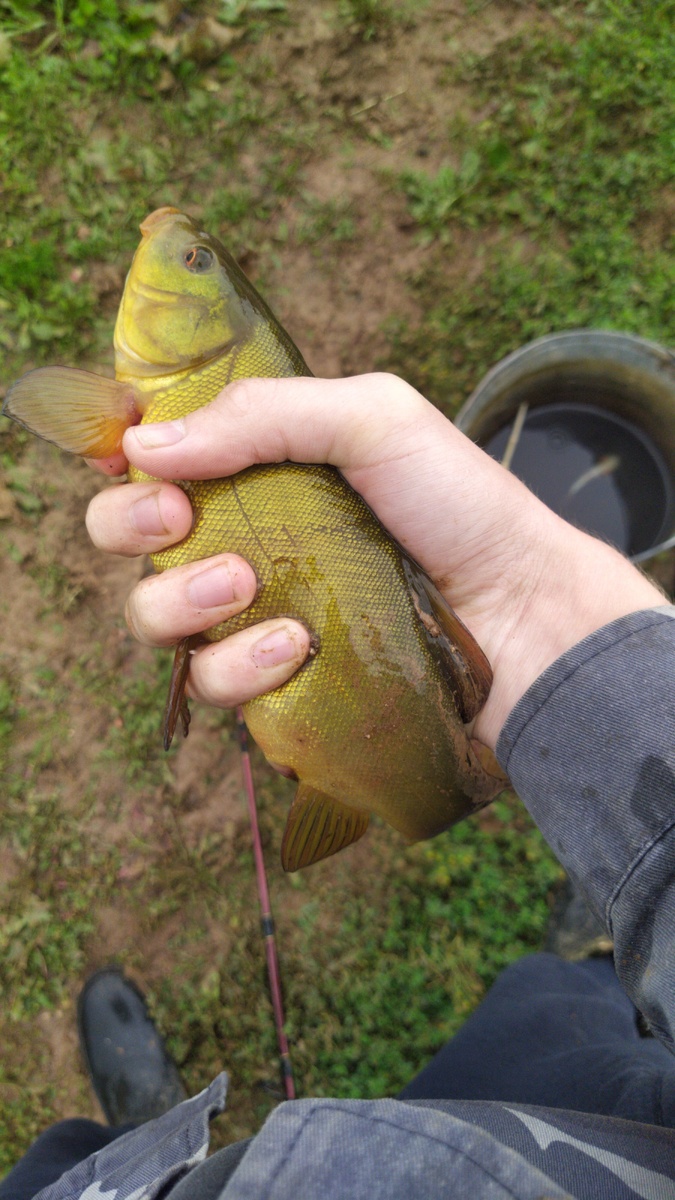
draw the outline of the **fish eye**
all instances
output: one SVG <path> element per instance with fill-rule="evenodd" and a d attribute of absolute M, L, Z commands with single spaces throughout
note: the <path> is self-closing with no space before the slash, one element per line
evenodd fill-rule
<path fill-rule="evenodd" d="M 209 270 L 214 260 L 214 256 L 212 252 L 205 247 L 195 246 L 188 250 L 184 256 L 184 265 L 191 271 L 195 273 L 204 273 Z"/>

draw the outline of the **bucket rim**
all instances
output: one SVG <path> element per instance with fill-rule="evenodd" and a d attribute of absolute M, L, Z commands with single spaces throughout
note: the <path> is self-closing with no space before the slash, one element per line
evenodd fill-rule
<path fill-rule="evenodd" d="M 573 330 L 567 330 L 544 335 L 518 347 L 502 358 L 487 371 L 458 412 L 453 423 L 463 432 L 466 418 L 482 395 L 490 390 L 495 380 L 519 367 L 531 357 L 534 361 L 545 350 L 549 366 L 555 366 L 558 362 L 571 364 L 574 360 L 568 353 L 570 347 L 579 348 L 579 359 L 588 359 L 589 355 L 580 353 L 585 346 L 593 350 L 593 355 L 600 361 L 614 361 L 617 357 L 617 351 L 633 351 L 632 355 L 618 355 L 622 359 L 626 357 L 637 358 L 646 367 L 662 371 L 670 368 L 673 372 L 673 393 L 675 398 L 675 353 L 660 344 L 634 334 L 621 331 L 583 327 Z"/>

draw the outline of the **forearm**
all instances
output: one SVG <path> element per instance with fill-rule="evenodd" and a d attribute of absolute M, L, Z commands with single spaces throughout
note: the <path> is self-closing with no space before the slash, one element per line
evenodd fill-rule
<path fill-rule="evenodd" d="M 604 627 L 565 653 L 536 680 L 508 718 L 498 741 L 497 754 L 527 807 L 568 872 L 581 883 L 591 903 L 614 937 L 616 968 L 625 988 L 659 1036 L 673 1048 L 675 1031 L 675 740 L 673 736 L 673 667 L 675 663 L 675 607 L 670 606 L 634 613 Z"/>

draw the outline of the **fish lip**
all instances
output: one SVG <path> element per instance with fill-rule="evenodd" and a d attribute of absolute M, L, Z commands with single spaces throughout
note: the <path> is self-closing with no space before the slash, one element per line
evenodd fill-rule
<path fill-rule="evenodd" d="M 171 303 L 179 303 L 183 298 L 182 292 L 159 288 L 142 281 L 127 279 L 126 291 L 131 293 L 131 301 L 139 297 L 143 299 L 164 304 Z M 206 297 L 192 297 L 192 306 L 209 310 L 210 304 Z M 125 299 L 125 305 L 129 302 Z"/>
<path fill-rule="evenodd" d="M 179 299 L 180 293 L 171 290 L 158 288 L 146 283 L 135 280 L 127 280 L 127 287 L 129 291 L 149 300 L 156 300 L 162 302 Z"/>

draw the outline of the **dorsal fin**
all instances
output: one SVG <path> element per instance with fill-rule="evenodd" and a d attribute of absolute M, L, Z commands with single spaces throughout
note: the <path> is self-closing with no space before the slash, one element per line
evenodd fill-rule
<path fill-rule="evenodd" d="M 120 451 L 123 434 L 127 428 L 140 422 L 141 416 L 131 385 L 74 368 L 47 367 L 28 372 L 9 389 L 2 411 L 31 432 L 69 452 L 90 458 L 106 458 Z"/>
<path fill-rule="evenodd" d="M 429 643 L 438 651 L 456 701 L 461 718 L 466 724 L 474 719 L 486 701 L 492 682 L 492 672 L 489 662 L 479 645 L 435 585 L 415 562 L 403 554 L 402 559 L 403 568 L 413 596 L 416 610 L 425 628 Z"/>
<path fill-rule="evenodd" d="M 328 857 L 358 840 L 367 830 L 370 815 L 345 804 L 307 785 L 300 783 L 289 814 L 282 842 L 281 859 L 284 870 L 292 872 Z"/>

